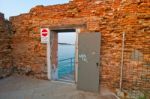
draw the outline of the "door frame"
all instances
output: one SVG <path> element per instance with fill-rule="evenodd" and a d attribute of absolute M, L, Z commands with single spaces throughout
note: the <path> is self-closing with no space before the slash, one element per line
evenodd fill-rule
<path fill-rule="evenodd" d="M 52 80 L 52 74 L 51 76 L 52 71 L 51 67 L 52 69 L 51 62 L 51 58 L 50 60 L 51 56 L 51 48 L 50 45 L 51 47 L 50 42 L 51 33 L 53 32 L 50 28 L 50 31 L 48 39 L 49 40 L 47 44 L 47 76 L 48 80 Z M 80 29 L 76 28 L 75 30 L 76 36 L 76 40 L 75 44 L 76 42 L 75 46 L 76 44 L 75 49 L 75 75 L 74 73 L 75 79 L 75 83 L 77 83 L 78 79 L 78 34 L 80 33 Z M 60 29 L 62 28 L 58 28 L 58 30 Z"/>

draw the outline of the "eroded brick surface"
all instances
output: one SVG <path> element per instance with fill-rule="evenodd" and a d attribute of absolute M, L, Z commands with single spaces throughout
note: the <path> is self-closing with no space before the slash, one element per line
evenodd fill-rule
<path fill-rule="evenodd" d="M 12 60 L 11 49 L 12 51 L 11 44 L 11 31 L 9 27 L 10 27 L 10 23 L 6 20 L 4 18 L 4 14 L 0 13 L 0 79 L 6 76 L 7 76 L 11 73 L 12 65 Z"/>
<path fill-rule="evenodd" d="M 28 13 L 13 17 L 10 19 L 12 23 L 14 33 L 12 42 L 13 41 L 12 45 L 13 49 L 13 56 L 14 66 L 22 73 L 27 73 L 32 74 L 36 77 L 41 78 L 46 78 L 46 74 L 47 74 L 46 70 L 47 66 L 46 61 L 46 45 L 40 43 L 40 31 L 39 31 L 41 27 L 58 28 L 66 27 L 67 28 L 72 27 L 77 28 L 81 28 L 81 33 L 87 32 L 100 32 L 102 35 L 101 54 L 100 59 L 101 57 L 101 64 L 100 77 L 101 85 L 106 86 L 113 89 L 115 88 L 119 88 L 120 70 L 121 61 L 122 39 L 122 33 L 125 32 L 125 44 L 124 57 L 123 80 L 123 88 L 126 89 L 131 89 L 129 88 L 137 89 L 146 87 L 149 91 L 150 87 L 150 73 L 149 75 L 150 69 L 150 23 L 150 4 L 149 0 L 75 0 L 67 4 L 58 5 L 50 6 L 37 6 L 31 9 L 29 13 Z M 132 55 L 137 51 L 143 55 L 141 60 L 136 59 L 136 57 L 132 58 Z"/>

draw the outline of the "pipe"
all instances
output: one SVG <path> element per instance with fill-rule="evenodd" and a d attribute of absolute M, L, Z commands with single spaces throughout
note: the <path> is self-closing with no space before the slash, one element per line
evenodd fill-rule
<path fill-rule="evenodd" d="M 123 32 L 122 37 L 122 47 L 121 58 L 121 62 L 120 75 L 120 91 L 122 91 L 122 83 L 123 75 L 123 71 L 124 59 L 124 55 L 125 41 L 125 32 Z"/>

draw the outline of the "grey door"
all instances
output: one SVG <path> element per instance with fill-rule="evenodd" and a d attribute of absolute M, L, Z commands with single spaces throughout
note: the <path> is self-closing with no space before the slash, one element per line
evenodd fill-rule
<path fill-rule="evenodd" d="M 100 61 L 100 33 L 80 33 L 79 36 L 78 40 L 79 42 L 79 50 L 78 55 L 79 53 L 78 58 L 79 61 L 78 66 L 78 74 L 77 89 L 82 90 L 94 92 L 98 92 L 99 90 L 99 75 L 100 77 L 99 73 L 100 69 L 99 65 Z"/>

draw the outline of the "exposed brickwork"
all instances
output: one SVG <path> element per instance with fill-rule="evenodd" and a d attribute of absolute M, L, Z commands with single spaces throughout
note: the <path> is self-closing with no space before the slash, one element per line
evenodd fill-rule
<path fill-rule="evenodd" d="M 9 29 L 10 25 L 9 22 L 4 19 L 4 14 L 0 13 L 0 78 L 2 78 L 10 74 L 11 72 L 12 67 L 12 63 L 11 48 L 11 36 L 10 27 Z"/>
<path fill-rule="evenodd" d="M 53 33 L 53 35 L 51 35 L 53 39 L 52 41 L 51 54 L 51 63 L 53 66 L 54 68 L 54 64 L 56 67 L 58 64 L 58 51 L 57 53 L 58 49 L 58 33 Z"/>
<path fill-rule="evenodd" d="M 142 80 L 141 75 L 144 71 L 143 77 L 150 79 L 149 72 L 145 72 L 150 70 L 150 30 L 150 4 L 149 0 L 75 0 L 67 4 L 50 6 L 39 6 L 32 8 L 30 12 L 26 14 L 24 14 L 11 18 L 11 20 L 15 34 L 13 36 L 13 56 L 14 66 L 20 70 L 25 71 L 29 69 L 30 73 L 34 73 L 36 77 L 46 77 L 46 70 L 45 72 L 46 64 L 46 45 L 40 43 L 40 35 L 39 30 L 41 27 L 58 28 L 81 28 L 81 34 L 87 31 L 96 32 L 100 32 L 102 35 L 101 54 L 100 59 L 101 57 L 101 73 L 100 77 L 101 81 L 101 85 L 106 86 L 110 88 L 118 88 L 119 86 L 121 58 L 122 36 L 123 31 L 126 33 L 125 37 L 124 66 L 123 71 L 124 69 L 123 76 L 123 88 L 127 89 L 135 87 L 138 88 L 147 84 L 147 88 L 150 89 L 150 84 L 148 80 Z M 132 59 L 132 53 L 136 50 L 143 54 L 143 59 L 138 61 Z M 139 84 L 133 85 L 135 80 L 140 81 Z"/>

